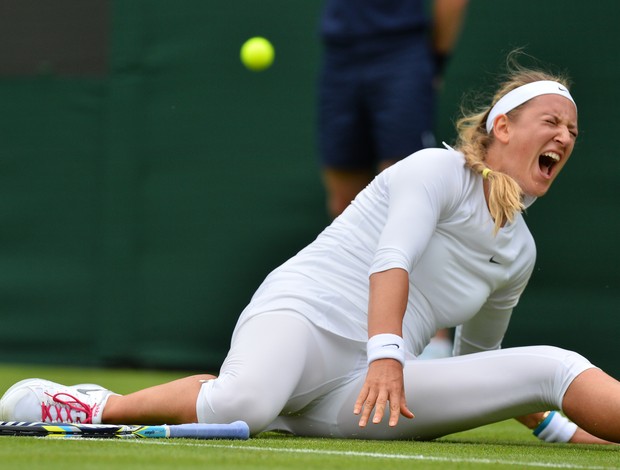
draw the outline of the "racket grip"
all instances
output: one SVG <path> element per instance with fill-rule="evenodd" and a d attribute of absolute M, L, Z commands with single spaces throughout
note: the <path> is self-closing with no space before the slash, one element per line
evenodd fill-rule
<path fill-rule="evenodd" d="M 249 439 L 250 432 L 247 424 L 243 421 L 236 421 L 229 424 L 206 424 L 200 423 L 176 425 L 169 426 L 169 438 L 215 439 L 238 439 L 245 440 Z"/>

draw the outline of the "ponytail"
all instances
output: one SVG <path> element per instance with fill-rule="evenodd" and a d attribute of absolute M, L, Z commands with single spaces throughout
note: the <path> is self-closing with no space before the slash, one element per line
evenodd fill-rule
<path fill-rule="evenodd" d="M 495 223 L 494 230 L 495 235 L 504 224 L 514 221 L 517 214 L 522 212 L 525 208 L 523 201 L 524 194 L 517 182 L 507 174 L 488 168 L 485 162 L 488 149 L 494 139 L 494 134 L 487 131 L 486 122 L 491 109 L 504 95 L 521 86 L 538 81 L 555 81 L 568 87 L 568 80 L 561 76 L 555 75 L 545 71 L 529 69 L 518 64 L 515 56 L 522 51 L 516 50 L 509 54 L 507 60 L 507 73 L 504 81 L 491 101 L 491 105 L 482 107 L 472 112 L 461 109 L 462 117 L 456 121 L 456 127 L 458 134 L 456 148 L 464 154 L 467 167 L 488 181 L 488 205 L 489 211 Z M 518 112 L 518 107 L 506 114 Z"/>

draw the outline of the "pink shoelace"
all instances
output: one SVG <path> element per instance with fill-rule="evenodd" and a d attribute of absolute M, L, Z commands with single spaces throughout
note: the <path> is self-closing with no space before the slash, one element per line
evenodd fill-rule
<path fill-rule="evenodd" d="M 41 403 L 42 417 L 42 422 L 57 422 L 80 423 L 88 424 L 92 423 L 92 408 L 87 404 L 81 401 L 72 395 L 65 393 L 58 393 L 54 395 L 47 393 L 45 394 L 52 398 L 53 403 Z M 78 414 L 75 419 L 71 416 L 72 412 L 83 413 L 86 415 L 83 421 Z M 56 412 L 56 419 L 54 419 L 51 412 L 52 407 Z M 60 399 L 61 395 L 67 397 L 66 399 Z M 66 416 L 63 416 L 62 411 L 64 411 Z"/>

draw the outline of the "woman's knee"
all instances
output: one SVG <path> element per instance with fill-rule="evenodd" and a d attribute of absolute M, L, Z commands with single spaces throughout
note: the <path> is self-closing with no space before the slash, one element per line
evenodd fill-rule
<path fill-rule="evenodd" d="M 245 385 L 221 384 L 219 379 L 204 383 L 198 396 L 197 409 L 197 414 L 199 422 L 214 423 L 227 423 L 239 420 L 245 421 L 248 425 L 251 433 L 255 434 L 265 429 L 278 416 L 284 405 L 277 403 L 269 393 L 261 392 L 256 386 Z"/>

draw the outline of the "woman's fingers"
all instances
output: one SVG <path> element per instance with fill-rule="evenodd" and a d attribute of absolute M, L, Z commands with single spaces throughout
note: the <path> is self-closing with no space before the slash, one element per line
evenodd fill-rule
<path fill-rule="evenodd" d="M 354 409 L 354 414 L 361 414 L 359 422 L 359 427 L 366 427 L 372 411 L 375 406 L 376 400 L 376 395 L 374 391 L 369 388 L 370 387 L 365 386 L 359 396 Z"/>
<path fill-rule="evenodd" d="M 409 409 L 405 401 L 401 405 L 400 410 L 400 414 L 405 417 L 409 419 L 411 419 L 415 418 L 415 416 L 413 412 Z"/>
<path fill-rule="evenodd" d="M 354 405 L 354 415 L 360 415 L 359 426 L 365 428 L 372 414 L 372 423 L 376 424 L 381 422 L 387 413 L 389 413 L 388 424 L 396 427 L 401 414 L 405 417 L 410 419 L 414 417 L 413 413 L 408 409 L 405 398 L 402 371 L 399 363 L 397 368 L 392 367 L 391 361 L 376 361 L 384 364 L 372 363 L 363 386 Z"/>
<path fill-rule="evenodd" d="M 353 411 L 355 415 L 359 415 L 362 411 L 364 406 L 364 403 L 368 395 L 369 388 L 365 383 L 362 389 L 359 394 L 354 406 L 354 411 Z"/>
<path fill-rule="evenodd" d="M 383 418 L 385 413 L 385 409 L 388 401 L 388 396 L 386 392 L 382 391 L 379 395 L 375 403 L 375 412 L 373 418 L 373 423 L 376 424 L 380 423 Z"/>

